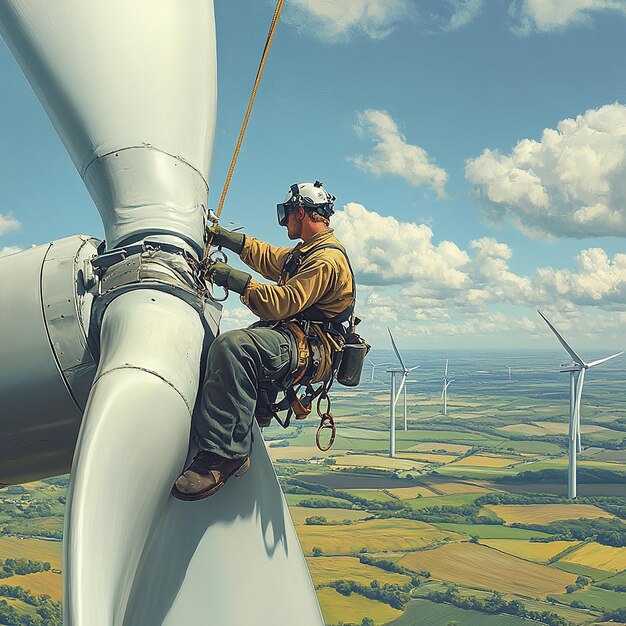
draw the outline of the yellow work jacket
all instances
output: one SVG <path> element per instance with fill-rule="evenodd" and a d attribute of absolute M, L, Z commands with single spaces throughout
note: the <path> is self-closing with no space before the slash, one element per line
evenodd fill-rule
<path fill-rule="evenodd" d="M 345 310 L 353 301 L 353 290 L 351 273 L 346 256 L 338 249 L 326 248 L 314 251 L 295 269 L 295 273 L 280 282 L 282 270 L 287 259 L 292 252 L 303 254 L 322 246 L 330 244 L 343 247 L 329 228 L 315 235 L 305 243 L 301 242 L 295 248 L 277 247 L 247 236 L 240 257 L 244 263 L 267 279 L 275 281 L 280 284 L 267 284 L 251 279 L 241 299 L 246 306 L 263 320 L 274 321 L 291 319 L 299 313 L 314 305 L 329 319 Z"/>

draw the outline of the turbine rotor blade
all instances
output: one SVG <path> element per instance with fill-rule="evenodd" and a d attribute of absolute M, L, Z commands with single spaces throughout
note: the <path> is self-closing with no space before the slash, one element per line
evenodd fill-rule
<path fill-rule="evenodd" d="M 444 375 L 444 377 L 447 377 L 448 371 L 448 359 L 446 359 Z"/>
<path fill-rule="evenodd" d="M 399 386 L 394 399 L 394 406 L 398 401 L 402 391 L 405 385 L 406 379 L 406 375 L 403 375 Z"/>
<path fill-rule="evenodd" d="M 541 312 L 542 311 L 536 310 L 548 325 L 564 348 L 577 364 L 586 365 L 585 361 L 574 350 L 565 340 L 556 329 L 550 322 Z"/>
<path fill-rule="evenodd" d="M 418 366 L 415 366 L 406 370 L 407 373 L 412 371 L 421 367 L 421 365 L 416 365 Z"/>
<path fill-rule="evenodd" d="M 407 369 L 404 363 L 397 347 L 394 339 L 390 329 L 387 327 L 390 337 L 393 349 L 403 369 L 405 370 Z"/>
<path fill-rule="evenodd" d="M 585 369 L 581 369 L 578 378 L 576 388 L 576 397 L 574 409 L 574 441 L 578 448 L 580 448 L 580 409 L 585 373 Z"/>
<path fill-rule="evenodd" d="M 615 354 L 598 360 L 593 361 L 587 364 L 588 367 L 592 367 L 612 359 L 625 353 L 622 351 L 620 352 Z"/>

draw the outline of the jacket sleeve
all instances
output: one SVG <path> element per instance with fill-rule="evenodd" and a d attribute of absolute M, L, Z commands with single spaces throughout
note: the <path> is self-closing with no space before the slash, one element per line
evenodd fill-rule
<path fill-rule="evenodd" d="M 288 319 L 316 303 L 329 291 L 335 288 L 337 272 L 333 264 L 326 259 L 310 257 L 305 262 L 296 275 L 291 278 L 282 286 L 264 284 L 252 279 L 241 298 L 242 302 L 254 313 L 262 319 L 270 321 Z"/>
<path fill-rule="evenodd" d="M 278 281 L 281 273 L 284 262 L 291 251 L 290 247 L 274 247 L 269 244 L 254 238 L 246 236 L 243 249 L 240 255 L 241 260 L 249 267 L 269 280 Z"/>

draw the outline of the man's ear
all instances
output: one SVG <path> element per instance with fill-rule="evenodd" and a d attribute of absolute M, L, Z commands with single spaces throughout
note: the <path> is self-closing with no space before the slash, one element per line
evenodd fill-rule
<path fill-rule="evenodd" d="M 298 218 L 302 221 L 303 221 L 306 215 L 306 211 L 303 207 L 299 207 L 298 210 Z"/>

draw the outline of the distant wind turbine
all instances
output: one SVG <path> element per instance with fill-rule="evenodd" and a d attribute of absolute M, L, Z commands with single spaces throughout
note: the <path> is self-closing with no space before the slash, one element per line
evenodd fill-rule
<path fill-rule="evenodd" d="M 548 325 L 561 344 L 571 357 L 573 362 L 561 365 L 560 372 L 570 372 L 570 407 L 568 439 L 569 443 L 568 482 L 568 498 L 576 498 L 577 492 L 576 472 L 577 452 L 581 452 L 580 417 L 580 407 L 585 374 L 586 370 L 621 355 L 623 351 L 601 359 L 586 363 L 578 353 L 571 347 L 542 313 L 537 311 Z"/>
<path fill-rule="evenodd" d="M 444 407 L 444 412 L 443 410 L 444 415 L 447 415 L 447 391 L 449 386 L 453 380 L 448 377 L 448 359 L 446 359 L 445 367 L 444 372 L 443 385 L 441 397 L 443 401 Z"/>
<path fill-rule="evenodd" d="M 511 380 L 511 366 L 508 366 L 508 379 Z"/>
<path fill-rule="evenodd" d="M 389 366 L 393 364 L 391 363 L 387 363 L 377 364 L 372 361 L 368 358 L 368 361 L 372 367 L 371 372 L 371 382 L 374 382 L 374 375 L 376 367 L 380 367 Z"/>
<path fill-rule="evenodd" d="M 401 368 L 387 370 L 391 375 L 390 411 L 390 442 L 389 457 L 395 457 L 395 429 L 396 407 L 397 402 L 405 386 L 407 375 L 412 371 L 418 368 L 420 365 L 410 368 L 406 367 L 397 347 L 390 329 L 388 329 L 393 349 L 400 363 Z M 401 378 L 399 386 L 396 392 L 396 374 L 401 374 Z M 406 396 L 405 394 L 405 425 L 406 423 Z"/>

